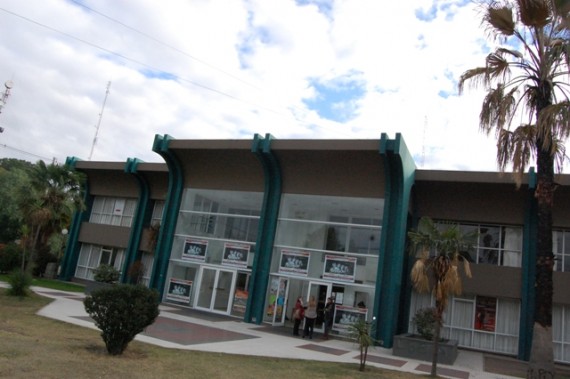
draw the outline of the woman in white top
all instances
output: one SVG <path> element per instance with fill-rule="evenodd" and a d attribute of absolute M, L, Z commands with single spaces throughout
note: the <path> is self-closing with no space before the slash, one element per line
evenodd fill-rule
<path fill-rule="evenodd" d="M 303 334 L 304 339 L 307 335 L 312 340 L 314 325 L 317 315 L 317 303 L 314 296 L 311 296 L 309 300 L 308 305 L 305 311 L 305 324 Z"/>

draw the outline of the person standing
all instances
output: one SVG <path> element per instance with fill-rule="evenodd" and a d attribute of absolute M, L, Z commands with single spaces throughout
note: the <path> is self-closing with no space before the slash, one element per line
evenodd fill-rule
<path fill-rule="evenodd" d="M 315 320 L 317 316 L 317 303 L 314 296 L 311 296 L 308 303 L 305 313 L 305 325 L 303 334 L 303 338 L 308 337 L 312 339 Z"/>
<path fill-rule="evenodd" d="M 329 297 L 325 306 L 324 311 L 324 320 L 325 324 L 324 329 L 324 339 L 328 339 L 329 338 L 329 334 L 333 324 L 335 307 L 334 298 L 330 297 Z"/>
<path fill-rule="evenodd" d="M 304 306 L 301 295 L 299 296 L 294 307 L 293 311 L 293 315 L 292 317 L 294 322 L 293 335 L 298 336 L 299 336 L 299 330 L 300 324 L 304 317 Z"/>

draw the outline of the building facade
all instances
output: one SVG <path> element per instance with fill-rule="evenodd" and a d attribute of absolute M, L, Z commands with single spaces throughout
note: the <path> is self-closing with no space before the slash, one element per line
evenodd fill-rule
<path fill-rule="evenodd" d="M 395 335 L 414 330 L 411 320 L 417 310 L 433 305 L 431 297 L 414 293 L 408 276 L 414 259 L 406 249 L 406 235 L 422 216 L 458 224 L 466 231 L 477 230 L 479 238 L 471 258 L 473 279 L 464 278 L 463 296 L 452 298 L 445 316 L 444 335 L 459 341 L 460 346 L 528 359 L 532 335 L 532 312 L 534 308 L 532 243 L 536 230 L 533 171 L 519 189 L 507 174 L 418 170 L 400 134 L 393 140 L 383 134 L 379 140 L 282 140 L 257 135 L 251 140 L 177 140 L 167 136 L 156 136 L 153 149 L 166 163 L 145 163 L 133 158 L 123 162 L 86 162 L 71 157 L 67 163 L 87 175 L 86 210 L 74 216 L 60 278 L 84 282 L 93 280 L 93 270 L 103 263 L 114 265 L 121 273 L 121 283 L 136 280 L 159 291 L 163 302 L 208 312 L 234 316 L 251 323 L 281 326 L 289 322 L 296 298 L 314 296 L 318 303 L 317 331 L 323 328 L 322 309 L 328 297 L 335 297 L 337 304 L 333 331 L 345 334 L 350 323 L 359 318 L 374 324 L 375 339 L 390 349 Z M 554 234 L 556 261 L 554 281 L 553 337 L 556 361 L 570 363 L 570 296 L 562 290 L 570 275 L 570 177 L 562 175 L 555 195 Z"/>

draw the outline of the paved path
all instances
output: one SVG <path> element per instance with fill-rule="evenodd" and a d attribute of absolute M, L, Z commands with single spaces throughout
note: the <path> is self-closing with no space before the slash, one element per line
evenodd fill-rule
<path fill-rule="evenodd" d="M 333 338 L 325 341 L 318 336 L 311 340 L 294 337 L 287 329 L 246 323 L 238 319 L 190 310 L 162 303 L 158 319 L 142 333 L 137 336 L 136 340 L 169 348 L 215 352 L 244 354 L 259 356 L 353 363 L 359 364 L 359 346 L 352 342 Z M 38 287 L 31 287 L 36 293 L 56 299 L 37 313 L 42 316 L 93 329 L 97 329 L 85 310 L 82 302 L 84 295 L 80 293 L 65 292 Z M 513 377 L 483 372 L 483 355 L 477 352 L 461 350 L 454 366 L 438 365 L 438 376 L 463 379 L 496 378 L 506 379 Z M 374 347 L 369 349 L 367 365 L 425 375 L 431 371 L 431 363 L 393 356 L 390 349 Z"/>

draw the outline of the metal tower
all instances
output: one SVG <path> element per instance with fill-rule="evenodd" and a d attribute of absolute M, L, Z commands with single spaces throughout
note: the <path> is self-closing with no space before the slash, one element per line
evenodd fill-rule
<path fill-rule="evenodd" d="M 109 93 L 111 82 L 109 81 L 107 85 L 105 97 L 102 106 L 97 125 L 96 126 L 96 130 L 94 138 L 92 144 L 90 153 L 88 159 L 90 161 L 92 157 L 94 149 L 96 144 L 100 126 L 104 110 Z"/>
<path fill-rule="evenodd" d="M 13 86 L 13 81 L 9 80 L 5 82 L 5 90 L 2 94 L 0 98 L 0 113 L 2 112 L 3 108 L 5 105 L 9 96 L 10 96 L 10 91 Z M 4 132 L 4 127 L 0 127 L 0 133 Z"/>

